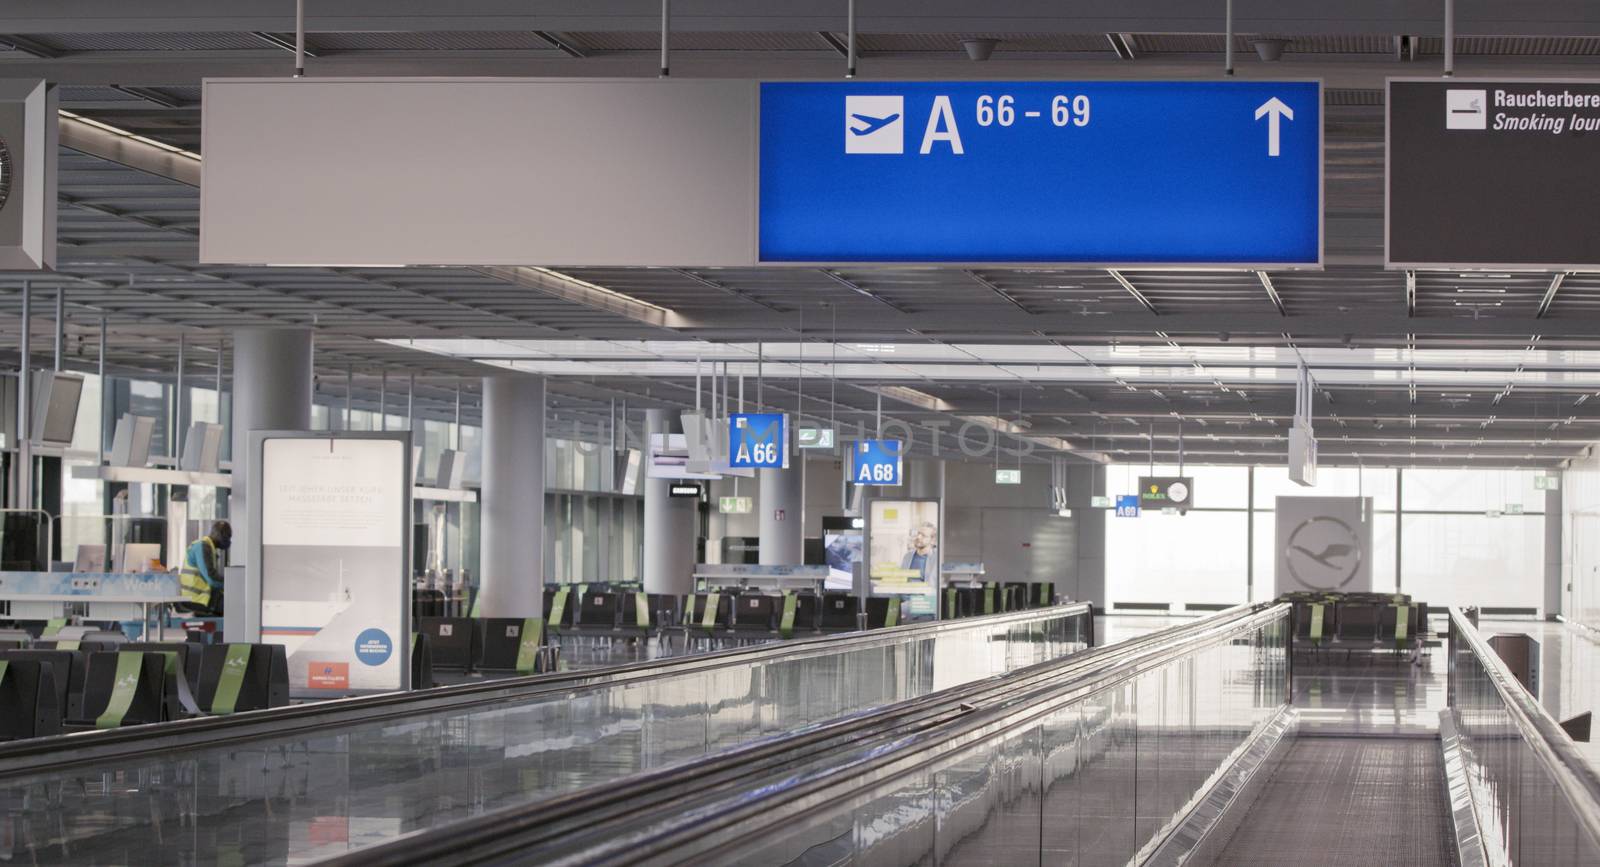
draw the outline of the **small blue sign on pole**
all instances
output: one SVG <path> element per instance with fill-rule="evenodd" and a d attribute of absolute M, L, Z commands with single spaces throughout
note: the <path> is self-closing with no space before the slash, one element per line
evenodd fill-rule
<path fill-rule="evenodd" d="M 1119 495 L 1116 500 L 1116 517 L 1132 517 L 1136 518 L 1140 516 L 1140 497 L 1136 495 Z"/>
<path fill-rule="evenodd" d="M 788 441 L 786 427 L 786 415 L 778 413 L 734 413 L 729 416 L 729 466 L 736 468 L 788 468 Z"/>
<path fill-rule="evenodd" d="M 859 485 L 899 486 L 902 482 L 902 442 L 894 440 L 863 440 L 855 443 L 851 449 L 850 482 Z"/>

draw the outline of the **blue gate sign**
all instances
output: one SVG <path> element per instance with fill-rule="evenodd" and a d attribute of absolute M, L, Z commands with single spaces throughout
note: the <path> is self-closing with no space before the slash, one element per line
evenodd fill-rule
<path fill-rule="evenodd" d="M 1116 517 L 1140 517 L 1140 497 L 1136 495 L 1119 495 L 1116 500 Z"/>
<path fill-rule="evenodd" d="M 763 83 L 760 98 L 759 258 L 765 262 L 869 262 L 1316 265 L 1321 262 L 1321 85 L 1315 82 L 901 82 Z"/>
<path fill-rule="evenodd" d="M 737 468 L 786 468 L 788 464 L 786 426 L 786 415 L 777 413 L 735 413 L 729 415 L 729 466 Z"/>
<path fill-rule="evenodd" d="M 901 456 L 903 448 L 901 441 L 891 440 L 863 440 L 855 443 L 851 450 L 850 482 L 859 485 L 897 486 L 902 484 L 902 469 Z"/>

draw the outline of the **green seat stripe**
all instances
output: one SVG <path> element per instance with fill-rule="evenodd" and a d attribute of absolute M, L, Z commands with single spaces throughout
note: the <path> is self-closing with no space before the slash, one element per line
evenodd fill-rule
<path fill-rule="evenodd" d="M 67 622 L 66 618 L 52 618 L 47 621 L 40 638 L 51 638 L 60 632 Z"/>
<path fill-rule="evenodd" d="M 1397 643 L 1402 643 L 1406 641 L 1408 636 L 1409 614 L 1409 605 L 1402 604 L 1394 606 L 1396 610 L 1396 625 L 1395 638 Z"/>
<path fill-rule="evenodd" d="M 696 595 L 693 593 L 686 595 L 683 623 L 686 625 L 693 623 L 695 609 Z"/>
<path fill-rule="evenodd" d="M 0 685 L 3 685 L 7 672 L 9 661 L 4 659 L 0 659 Z"/>
<path fill-rule="evenodd" d="M 416 632 L 412 632 L 410 638 L 410 652 L 414 657 L 419 635 L 420 634 Z"/>
<path fill-rule="evenodd" d="M 480 614 L 482 595 L 481 590 L 473 594 L 473 601 L 469 611 L 469 617 L 474 618 L 478 618 Z"/>
<path fill-rule="evenodd" d="M 887 628 L 897 626 L 901 605 L 901 600 L 897 597 L 891 597 L 889 603 L 884 626 Z"/>
<path fill-rule="evenodd" d="M 643 592 L 634 593 L 636 620 L 636 625 L 642 628 L 649 628 L 651 625 L 650 608 L 647 594 Z"/>
<path fill-rule="evenodd" d="M 528 618 L 524 620 L 519 638 L 518 652 L 516 662 L 516 670 L 520 673 L 533 673 L 536 668 L 538 651 L 541 643 L 541 634 L 543 626 L 543 618 Z"/>
<path fill-rule="evenodd" d="M 138 686 L 144 656 L 142 652 L 125 651 L 118 652 L 112 692 L 106 709 L 95 721 L 96 728 L 102 729 L 119 727 L 131 704 Z"/>
<path fill-rule="evenodd" d="M 951 619 L 957 616 L 957 589 L 952 587 L 946 589 L 945 610 L 944 618 Z"/>
<path fill-rule="evenodd" d="M 76 650 L 80 649 L 80 640 L 57 640 L 55 649 L 60 650 Z"/>
<path fill-rule="evenodd" d="M 549 622 L 555 627 L 559 627 L 563 621 L 564 611 L 570 588 L 562 585 L 557 591 L 553 599 L 551 610 L 549 614 Z"/>
<path fill-rule="evenodd" d="M 793 634 L 794 621 L 796 616 L 798 596 L 788 591 L 783 592 L 783 606 L 780 624 L 780 635 L 784 638 L 791 638 Z"/>
<path fill-rule="evenodd" d="M 715 627 L 715 621 L 718 611 L 721 593 L 713 592 L 708 595 L 706 607 L 702 614 L 700 626 L 705 629 L 711 629 Z"/>
<path fill-rule="evenodd" d="M 226 654 L 210 710 L 214 714 L 226 715 L 234 712 L 250 658 L 252 646 L 248 644 L 230 644 L 227 648 Z"/>
<path fill-rule="evenodd" d="M 1310 639 L 1315 643 L 1319 643 L 1323 636 L 1324 620 L 1324 605 L 1321 603 L 1313 603 L 1311 607 Z"/>
<path fill-rule="evenodd" d="M 989 615 L 995 613 L 995 585 L 993 582 L 985 584 L 984 607 L 984 614 Z"/>

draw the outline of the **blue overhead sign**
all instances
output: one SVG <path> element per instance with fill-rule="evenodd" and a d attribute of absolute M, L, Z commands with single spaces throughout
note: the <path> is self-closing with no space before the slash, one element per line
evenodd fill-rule
<path fill-rule="evenodd" d="M 736 468 L 785 468 L 788 464 L 786 425 L 786 416 L 778 413 L 734 413 L 729 416 L 729 466 Z"/>
<path fill-rule="evenodd" d="M 899 486 L 902 482 L 902 471 L 901 456 L 903 447 L 901 442 L 893 440 L 863 440 L 854 443 L 851 450 L 850 482 L 859 485 Z"/>
<path fill-rule="evenodd" d="M 1315 265 L 1321 262 L 1321 85 L 1315 82 L 877 82 L 761 84 L 760 106 L 759 258 L 765 262 L 874 262 Z"/>
<path fill-rule="evenodd" d="M 1116 499 L 1116 517 L 1140 517 L 1140 497 L 1136 495 L 1119 495 Z"/>

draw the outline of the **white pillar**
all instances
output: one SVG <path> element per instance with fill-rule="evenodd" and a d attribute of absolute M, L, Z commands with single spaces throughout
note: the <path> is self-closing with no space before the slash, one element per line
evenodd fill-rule
<path fill-rule="evenodd" d="M 545 380 L 539 377 L 507 375 L 483 379 L 483 439 L 480 549 L 479 614 L 484 617 L 542 617 L 545 462 Z"/>
<path fill-rule="evenodd" d="M 764 565 L 797 565 L 803 563 L 803 524 L 802 520 L 803 496 L 802 469 L 797 465 L 787 469 L 759 469 L 759 564 Z"/>
<path fill-rule="evenodd" d="M 259 586 L 259 575 L 254 574 L 255 564 L 248 563 L 250 546 L 247 516 L 251 493 L 248 488 L 252 459 L 249 446 L 251 432 L 266 430 L 304 431 L 309 429 L 312 397 L 312 332 L 308 329 L 250 328 L 233 331 L 232 400 L 232 470 L 229 509 L 233 534 L 229 557 L 231 566 L 246 566 L 248 586 Z M 249 594 L 242 588 L 227 588 L 224 633 L 241 636 L 245 627 L 243 604 Z"/>
<path fill-rule="evenodd" d="M 647 478 L 645 484 L 643 581 L 645 592 L 681 595 L 692 592 L 696 542 L 696 502 L 690 498 L 674 498 L 670 496 L 670 480 Z M 652 409 L 646 411 L 648 436 L 681 430 L 681 423 L 669 411 Z"/>

